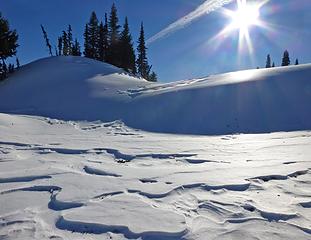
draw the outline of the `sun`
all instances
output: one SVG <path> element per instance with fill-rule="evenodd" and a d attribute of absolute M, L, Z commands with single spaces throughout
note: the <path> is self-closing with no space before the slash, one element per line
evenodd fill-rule
<path fill-rule="evenodd" d="M 256 27 L 264 29 L 270 30 L 267 24 L 262 18 L 260 13 L 263 6 L 271 0 L 236 0 L 236 9 L 233 10 L 225 8 L 222 8 L 221 12 L 227 19 L 228 17 L 229 22 L 219 33 L 209 40 L 209 44 L 214 43 L 217 49 L 221 44 L 227 37 L 232 36 L 235 38 L 236 34 L 231 34 L 237 31 L 239 32 L 238 41 L 238 49 L 239 53 L 243 53 L 246 48 L 250 55 L 253 56 L 254 48 L 253 49 L 252 38 L 253 38 L 251 30 L 252 27 Z"/>
<path fill-rule="evenodd" d="M 248 29 L 253 25 L 258 25 L 260 16 L 259 6 L 254 4 L 247 4 L 245 0 L 244 1 L 242 0 L 243 1 L 238 1 L 238 7 L 236 11 L 233 11 L 229 13 L 232 22 L 231 23 L 231 27 L 237 29 L 239 29 L 244 32 L 249 30 Z"/>

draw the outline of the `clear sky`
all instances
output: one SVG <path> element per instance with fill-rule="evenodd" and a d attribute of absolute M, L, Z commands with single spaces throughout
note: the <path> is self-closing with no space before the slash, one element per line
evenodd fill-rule
<path fill-rule="evenodd" d="M 232 21 L 225 16 L 222 8 L 198 18 L 190 24 L 175 32 L 148 45 L 148 56 L 154 70 L 158 73 L 160 81 L 166 82 L 204 76 L 217 73 L 260 67 L 264 67 L 267 54 L 269 53 L 276 65 L 280 65 L 283 50 L 288 49 L 293 62 L 297 57 L 301 63 L 311 63 L 311 0 L 269 0 L 260 10 L 260 19 L 265 23 L 266 27 L 253 26 L 248 30 L 253 47 L 253 53 L 248 52 L 247 44 L 243 44 L 239 50 L 238 43 L 239 33 L 238 29 L 216 39 L 214 37 Z M 83 29 L 92 11 L 95 10 L 99 18 L 103 18 L 105 11 L 109 13 L 113 0 L 0 0 L 0 10 L 2 14 L 19 33 L 19 43 L 18 56 L 22 64 L 47 56 L 47 52 L 41 33 L 40 24 L 44 25 L 52 42 L 56 44 L 57 38 L 68 24 L 72 25 L 74 34 L 83 46 Z M 198 8 L 206 0 L 115 0 L 121 25 L 123 24 L 124 17 L 128 16 L 135 44 L 139 30 L 140 22 L 144 21 L 145 26 L 146 38 L 150 38 L 174 22 Z M 236 9 L 236 1 L 234 0 L 223 7 L 227 8 Z"/>

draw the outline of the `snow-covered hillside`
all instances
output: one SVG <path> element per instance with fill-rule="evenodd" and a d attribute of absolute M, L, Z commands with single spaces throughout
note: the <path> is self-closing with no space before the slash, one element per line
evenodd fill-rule
<path fill-rule="evenodd" d="M 0 84 L 0 112 L 37 115 L 69 120 L 93 120 L 110 121 L 121 120 L 129 126 L 140 129 L 151 131 L 173 133 L 206 134 L 251 133 L 259 133 L 279 131 L 306 130 L 311 128 L 311 79 L 311 65 L 305 65 L 271 69 L 253 70 L 231 73 L 204 78 L 165 84 L 151 84 L 143 80 L 128 76 L 119 69 L 103 63 L 80 57 L 55 57 L 37 61 L 22 68 L 8 80 Z"/>
<path fill-rule="evenodd" d="M 118 121 L 109 123 L 91 122 L 68 122 L 38 117 L 23 116 L 0 114 L 0 239 L 42 240 L 47 239 L 158 239 L 243 240 L 291 240 L 295 239 L 304 240 L 311 239 L 311 132 L 302 132 L 217 136 L 192 136 L 149 133 L 129 128 Z"/>

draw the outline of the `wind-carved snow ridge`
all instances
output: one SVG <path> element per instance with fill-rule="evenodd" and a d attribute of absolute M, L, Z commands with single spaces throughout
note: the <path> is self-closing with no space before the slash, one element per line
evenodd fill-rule
<path fill-rule="evenodd" d="M 56 195 L 53 191 L 51 195 L 50 202 L 48 204 L 48 208 L 55 211 L 60 211 L 67 210 L 69 209 L 82 207 L 84 205 L 83 203 L 73 202 L 68 202 L 60 201 L 56 199 L 57 193 Z"/>
<path fill-rule="evenodd" d="M 278 68 L 241 71 L 170 83 L 151 83 L 141 79 L 126 75 L 123 70 L 104 63 L 81 57 L 70 57 L 60 56 L 52 58 L 42 59 L 23 67 L 0 86 L 0 112 L 41 116 L 49 118 L 48 124 L 63 125 L 65 120 L 70 120 L 73 127 L 79 128 L 83 131 L 95 131 L 101 128 L 105 128 L 103 122 L 112 122 L 110 134 L 126 136 L 130 134 L 140 137 L 134 129 L 163 133 L 207 135 L 220 135 L 240 133 L 266 133 L 284 131 L 311 130 L 311 111 L 308 104 L 311 100 L 309 77 L 311 73 L 311 64 Z M 93 122 L 89 124 L 76 124 L 75 121 Z M 120 129 L 115 132 L 113 128 Z"/>
<path fill-rule="evenodd" d="M 274 175 L 260 176 L 252 178 L 254 179 L 259 179 L 264 181 L 265 182 L 271 181 L 274 180 L 285 180 L 289 178 L 297 178 L 299 176 L 303 175 L 308 174 L 309 170 L 300 170 L 302 171 L 297 171 L 289 174 L 287 175 Z"/>
<path fill-rule="evenodd" d="M 188 231 L 185 230 L 179 233 L 157 232 L 147 232 L 137 233 L 133 232 L 126 226 L 119 226 L 115 225 L 111 226 L 108 225 L 91 223 L 75 221 L 67 220 L 63 217 L 60 217 L 56 223 L 56 227 L 62 230 L 66 230 L 68 231 L 92 234 L 100 234 L 109 233 L 122 234 L 125 238 L 130 239 L 149 239 L 158 240 L 162 239 L 173 240 L 181 239 L 184 234 Z"/>
<path fill-rule="evenodd" d="M 50 179 L 51 177 L 52 176 L 48 176 L 42 175 L 44 176 L 26 176 L 20 177 L 4 178 L 0 178 L 0 184 L 3 183 L 11 183 L 24 182 L 28 182 L 36 180 L 45 179 Z"/>
<path fill-rule="evenodd" d="M 118 177 L 122 177 L 122 175 L 117 174 L 108 172 L 103 170 L 98 169 L 87 166 L 85 166 L 84 169 L 85 172 L 89 174 L 97 175 L 102 176 Z"/>

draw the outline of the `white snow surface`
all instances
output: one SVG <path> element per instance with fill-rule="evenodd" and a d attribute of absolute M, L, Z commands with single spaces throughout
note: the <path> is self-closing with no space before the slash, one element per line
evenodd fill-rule
<path fill-rule="evenodd" d="M 311 90 L 310 80 L 311 65 L 263 70 L 252 70 L 166 84 L 152 84 L 128 75 L 121 70 L 106 64 L 79 57 L 56 57 L 37 61 L 22 68 L 8 79 L 0 84 L 0 239 L 40 240 L 45 239 L 85 239 L 133 239 L 152 240 L 169 239 L 236 240 L 274 240 L 311 239 Z"/>
<path fill-rule="evenodd" d="M 279 68 L 243 71 L 212 76 L 200 79 L 188 80 L 165 84 L 151 84 L 143 80 L 129 76 L 121 70 L 110 65 L 80 57 L 55 57 L 36 61 L 22 68 L 7 80 L 0 84 L 0 112 L 9 113 L 29 114 L 67 120 L 112 121 L 121 120 L 128 126 L 149 131 L 172 133 L 201 134 L 258 133 L 265 133 L 279 131 L 311 130 L 311 79 L 311 65 L 304 65 Z"/>
<path fill-rule="evenodd" d="M 151 133 L 129 128 L 119 121 L 109 123 L 64 121 L 41 117 L 0 114 L 0 239 L 172 239 L 255 239 L 277 240 L 292 239 L 311 239 L 311 131 L 303 131 L 262 134 L 248 134 L 213 136 L 201 136 Z"/>

